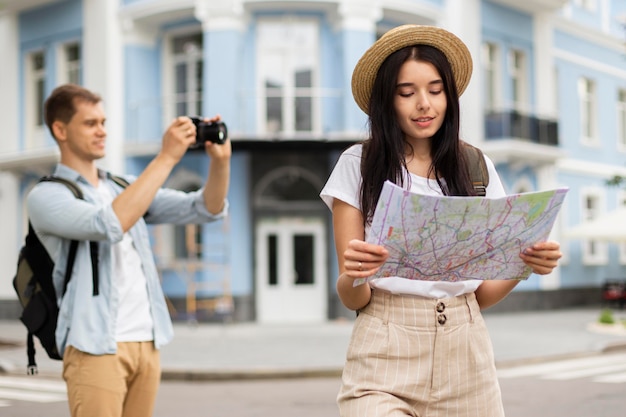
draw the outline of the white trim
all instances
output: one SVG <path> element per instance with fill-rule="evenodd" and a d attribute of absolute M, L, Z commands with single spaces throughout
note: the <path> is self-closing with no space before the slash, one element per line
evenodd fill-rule
<path fill-rule="evenodd" d="M 37 99 L 36 94 L 37 94 L 35 84 L 39 81 L 43 81 L 45 90 L 45 79 L 47 64 L 47 58 L 45 49 L 38 49 L 27 52 L 23 57 L 25 73 L 24 84 L 25 95 L 24 100 L 24 150 L 30 150 L 43 148 L 45 141 L 45 120 L 42 125 L 38 125 L 36 120 L 37 108 L 43 107 L 43 96 L 41 103 L 36 103 Z M 43 57 L 43 69 L 36 70 L 33 65 L 33 59 L 36 54 L 41 54 Z"/>
<path fill-rule="evenodd" d="M 587 41 L 600 47 L 604 47 L 615 50 L 616 53 L 623 54 L 623 39 L 594 29 L 572 20 L 565 17 L 556 16 L 554 20 L 554 29 L 562 31 L 574 37 Z"/>
<path fill-rule="evenodd" d="M 257 50 L 256 75 L 256 120 L 257 130 L 261 135 L 280 136 L 292 136 L 316 134 L 321 134 L 322 130 L 320 86 L 320 73 L 319 58 L 320 48 L 319 39 L 320 23 L 318 19 L 290 15 L 278 18 L 272 17 L 258 19 L 256 27 Z M 294 100 L 300 95 L 295 93 L 307 89 L 296 87 L 292 76 L 296 67 L 293 54 L 292 46 L 287 47 L 287 54 L 283 55 L 286 59 L 285 66 L 279 69 L 289 71 L 289 77 L 283 77 L 282 110 L 282 129 L 275 131 L 268 129 L 263 67 L 261 61 L 267 58 L 275 45 L 262 43 L 264 42 L 258 31 L 266 24 L 277 24 L 287 26 L 299 25 L 300 26 L 309 25 L 314 32 L 311 55 L 315 57 L 311 66 L 312 74 L 310 93 L 302 97 L 311 97 L 311 131 L 300 131 L 296 130 L 295 102 L 289 106 L 290 100 Z M 279 46 L 278 53 L 286 49 Z M 273 63 L 272 67 L 277 67 L 280 63 Z"/>
<path fill-rule="evenodd" d="M 626 207 L 626 189 L 620 189 L 617 193 L 617 201 L 616 208 Z M 626 266 L 626 243 L 622 243 L 618 245 L 619 249 L 619 263 Z"/>
<path fill-rule="evenodd" d="M 605 64 L 589 58 L 584 57 L 568 51 L 555 49 L 554 54 L 555 58 L 561 59 L 595 71 L 604 73 L 620 79 L 626 79 L 626 70 L 611 65 Z"/>
<path fill-rule="evenodd" d="M 617 132 L 616 136 L 617 140 L 616 146 L 618 151 L 622 152 L 626 152 L 626 88 L 620 88 L 617 90 L 616 119 L 617 127 Z"/>
<path fill-rule="evenodd" d="M 580 192 L 580 199 L 579 201 L 581 217 L 580 221 L 582 222 L 591 220 L 600 216 L 606 211 L 606 191 L 604 188 L 592 186 L 593 187 L 581 187 Z M 584 265 L 593 266 L 606 265 L 608 262 L 608 246 L 606 242 L 595 241 L 591 240 L 582 240 L 582 262 Z M 589 197 L 598 205 L 592 209 L 591 216 L 588 215 L 590 210 L 587 206 L 586 201 Z M 595 250 L 595 253 L 591 253 L 592 246 Z"/>
<path fill-rule="evenodd" d="M 580 141 L 584 146 L 596 147 L 600 147 L 601 143 L 598 131 L 598 116 L 597 112 L 598 104 L 598 92 L 597 83 L 595 80 L 585 76 L 578 77 L 577 85 L 578 89 L 579 116 Z"/>
<path fill-rule="evenodd" d="M 198 23 L 184 28 L 180 28 L 166 32 L 163 36 L 162 49 L 162 60 L 161 67 L 163 71 L 162 83 L 163 82 L 162 88 L 163 94 L 161 106 L 163 114 L 162 115 L 163 128 L 167 128 L 170 122 L 175 116 L 175 110 L 172 105 L 175 94 L 174 89 L 175 78 L 174 69 L 174 61 L 173 40 L 177 37 L 196 34 L 200 34 L 204 38 L 203 28 Z M 205 52 L 201 51 L 202 55 Z"/>
<path fill-rule="evenodd" d="M 74 45 L 78 46 L 79 54 L 78 67 L 79 81 L 74 83 L 80 84 L 82 78 L 83 66 L 83 51 L 80 39 L 72 39 L 58 44 L 55 52 L 57 59 L 56 58 L 57 66 L 57 84 L 59 85 L 70 82 L 69 76 L 69 70 L 70 64 L 68 61 L 66 52 L 68 47 Z M 72 61 L 72 66 L 76 65 Z"/>
<path fill-rule="evenodd" d="M 559 171 L 566 173 L 570 173 L 579 174 L 591 177 L 607 179 L 615 175 L 626 176 L 626 167 L 619 165 L 609 165 L 599 162 L 591 162 L 586 160 L 574 159 L 568 158 L 570 159 L 560 159 L 556 161 L 556 165 Z"/>

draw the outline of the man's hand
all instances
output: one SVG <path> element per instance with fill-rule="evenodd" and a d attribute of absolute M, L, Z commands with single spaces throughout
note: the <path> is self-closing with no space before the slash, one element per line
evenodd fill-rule
<path fill-rule="evenodd" d="M 196 127 L 189 117 L 183 116 L 179 116 L 172 122 L 164 134 L 162 140 L 162 147 L 160 152 L 160 156 L 164 157 L 173 165 L 177 164 L 188 150 L 189 146 L 195 142 L 196 132 Z"/>
<path fill-rule="evenodd" d="M 210 158 L 214 161 L 230 159 L 232 153 L 232 149 L 230 139 L 226 137 L 226 141 L 222 144 L 217 144 L 206 140 L 205 149 Z M 216 123 L 221 120 L 221 116 L 219 114 L 211 118 L 205 118 L 204 121 L 210 123 Z"/>

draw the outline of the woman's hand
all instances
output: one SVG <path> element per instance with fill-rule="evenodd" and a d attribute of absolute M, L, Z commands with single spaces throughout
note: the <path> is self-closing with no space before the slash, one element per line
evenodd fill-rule
<path fill-rule="evenodd" d="M 357 239 L 353 239 L 348 242 L 348 246 L 344 253 L 344 262 L 343 269 L 345 274 L 354 279 L 368 277 L 376 273 L 381 266 L 385 263 L 389 255 L 388 251 L 382 246 L 368 243 Z"/>
<path fill-rule="evenodd" d="M 547 241 L 538 243 L 524 250 L 520 255 L 525 264 L 532 268 L 533 272 L 540 275 L 545 275 L 551 273 L 554 268 L 558 265 L 558 261 L 562 256 L 559 243 L 554 241 Z"/>

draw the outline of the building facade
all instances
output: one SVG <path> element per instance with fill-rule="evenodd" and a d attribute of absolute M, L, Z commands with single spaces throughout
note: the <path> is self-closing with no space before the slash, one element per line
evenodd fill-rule
<path fill-rule="evenodd" d="M 102 95 L 107 115 L 107 156 L 100 165 L 115 172 L 139 173 L 157 153 L 165 126 L 177 115 L 222 115 L 233 143 L 230 218 L 224 223 L 199 226 L 156 226 L 151 229 L 163 285 L 175 319 L 226 319 L 264 322 L 311 322 L 354 316 L 341 306 L 334 289 L 338 269 L 333 242 L 330 212 L 317 197 L 340 152 L 366 135 L 366 118 L 353 101 L 349 82 L 355 63 L 365 50 L 388 29 L 404 23 L 437 25 L 447 28 L 466 42 L 474 58 L 474 76 L 461 101 L 463 138 L 481 148 L 493 159 L 508 193 L 567 187 L 571 189 L 551 237 L 562 243 L 564 260 L 552 275 L 524 280 L 499 308 L 539 308 L 599 302 L 598 288 L 606 278 L 626 277 L 626 247 L 593 240 L 568 240 L 561 236 L 567 228 L 626 203 L 626 191 L 605 185 L 613 175 L 626 176 L 626 91 L 625 0 L 320 0 L 298 1 L 230 0 L 6 0 L 0 10 L 0 120 L 4 130 L 0 145 L 0 260 L 6 275 L 0 282 L 0 316 L 12 317 L 18 309 L 10 280 L 27 225 L 23 198 L 39 177 L 51 172 L 58 157 L 56 145 L 43 123 L 42 103 L 59 83 L 76 82 Z M 203 154 L 189 151 L 165 185 L 188 191 L 200 187 L 208 162 Z"/>

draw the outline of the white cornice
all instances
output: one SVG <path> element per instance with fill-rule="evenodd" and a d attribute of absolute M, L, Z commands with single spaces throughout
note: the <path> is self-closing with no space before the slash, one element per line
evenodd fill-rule
<path fill-rule="evenodd" d="M 615 36 L 578 23 L 560 16 L 556 16 L 554 20 L 554 26 L 555 30 L 559 30 L 579 38 L 587 40 L 592 43 L 600 45 L 610 49 L 613 49 L 622 53 L 626 52 L 626 47 L 624 44 L 624 39 Z"/>
<path fill-rule="evenodd" d="M 626 79 L 626 69 L 602 63 L 596 60 L 579 55 L 575 53 L 559 49 L 555 49 L 554 54 L 555 58 L 561 59 L 573 63 L 589 68 L 593 68 L 594 70 L 615 76 L 622 79 Z"/>
<path fill-rule="evenodd" d="M 529 13 L 552 12 L 558 10 L 568 3 L 568 0 L 526 0 L 522 1 L 518 0 L 492 0 L 494 3 L 499 4 Z"/>
<path fill-rule="evenodd" d="M 587 161 L 578 159 L 571 159 L 562 159 L 557 161 L 556 166 L 560 171 L 569 173 L 602 178 L 610 178 L 616 175 L 626 177 L 626 167 L 622 166 L 609 165 L 604 163 Z"/>

